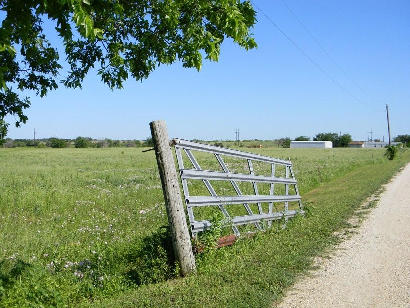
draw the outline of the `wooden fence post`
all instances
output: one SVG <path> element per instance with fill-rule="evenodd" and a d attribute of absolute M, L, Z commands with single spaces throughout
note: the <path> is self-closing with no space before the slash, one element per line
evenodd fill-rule
<path fill-rule="evenodd" d="M 194 257 L 183 204 L 181 196 L 178 178 L 173 155 L 171 150 L 165 121 L 154 121 L 150 123 L 151 132 L 155 150 L 157 162 L 161 180 L 167 213 L 169 223 L 172 237 L 174 253 L 180 265 L 182 275 L 185 276 L 196 270 L 195 259 Z"/>

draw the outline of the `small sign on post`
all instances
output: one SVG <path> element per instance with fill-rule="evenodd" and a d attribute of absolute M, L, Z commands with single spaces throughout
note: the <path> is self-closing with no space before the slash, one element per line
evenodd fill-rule
<path fill-rule="evenodd" d="M 188 275 L 196 271 L 195 259 L 193 254 L 192 247 L 183 204 L 180 191 L 178 178 L 174 160 L 170 145 L 165 121 L 152 121 L 150 125 L 153 142 L 162 185 L 166 208 L 172 239 L 174 252 L 180 265 L 182 276 Z"/>

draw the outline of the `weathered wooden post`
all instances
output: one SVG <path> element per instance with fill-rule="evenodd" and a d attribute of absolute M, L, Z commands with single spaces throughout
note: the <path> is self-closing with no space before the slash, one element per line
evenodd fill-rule
<path fill-rule="evenodd" d="M 178 178 L 173 155 L 171 150 L 165 121 L 154 121 L 150 123 L 151 132 L 155 150 L 157 162 L 161 180 L 169 224 L 170 226 L 173 244 L 173 248 L 181 269 L 181 273 L 184 277 L 196 270 L 195 259 L 193 253 L 183 204 L 181 196 Z"/>

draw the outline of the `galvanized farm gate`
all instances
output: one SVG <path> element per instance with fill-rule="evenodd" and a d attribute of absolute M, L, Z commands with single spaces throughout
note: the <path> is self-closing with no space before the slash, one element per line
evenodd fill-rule
<path fill-rule="evenodd" d="M 178 164 L 187 211 L 193 236 L 211 226 L 210 222 L 206 220 L 196 221 L 194 213 L 195 208 L 206 206 L 218 206 L 225 218 L 231 225 L 236 236 L 240 235 L 238 225 L 253 224 L 259 230 L 263 230 L 264 221 L 268 222 L 269 227 L 272 220 L 287 219 L 303 212 L 302 204 L 291 161 L 278 159 L 251 153 L 178 139 L 174 139 L 172 143 L 175 147 Z M 208 152 L 214 155 L 222 171 L 202 170 L 192 151 Z M 247 174 L 231 172 L 223 157 L 226 156 L 246 160 L 249 172 Z M 210 181 L 229 181 L 237 195 L 234 196 L 218 196 Z M 187 180 L 201 180 L 209 192 L 210 196 L 191 196 Z M 271 176 L 256 175 L 253 164 L 255 161 L 270 164 Z M 234 204 L 243 205 L 248 215 L 232 217 L 225 206 Z M 244 195 L 237 182 L 250 182 L 253 187 L 254 195 Z M 258 183 L 270 184 L 269 195 L 260 194 Z M 275 175 L 278 165 L 285 167 L 285 177 L 276 177 Z M 284 185 L 284 195 L 275 195 L 275 185 Z M 194 168 L 188 169 L 184 167 L 183 151 Z M 289 202 L 298 202 L 298 209 L 289 209 Z M 257 213 L 252 212 L 250 204 L 257 204 Z M 262 203 L 268 203 L 268 211 L 263 210 Z M 283 203 L 283 209 L 274 211 L 280 203 Z M 290 194 L 289 186 L 293 186 L 293 194 Z"/>
<path fill-rule="evenodd" d="M 291 161 L 277 159 L 265 156 L 178 139 L 169 140 L 165 121 L 153 121 L 150 125 L 158 167 L 160 175 L 172 238 L 175 255 L 180 264 L 181 274 L 187 275 L 195 271 L 195 259 L 193 255 L 191 240 L 189 234 L 174 158 L 170 147 L 174 146 L 181 178 L 184 197 L 192 234 L 194 236 L 212 226 L 208 220 L 195 220 L 195 208 L 211 206 L 218 207 L 233 229 L 235 235 L 240 236 L 239 226 L 252 224 L 257 230 L 262 230 L 266 225 L 270 226 L 273 220 L 287 219 L 303 212 L 302 204 Z M 213 170 L 203 170 L 193 152 L 207 152 L 213 154 L 219 165 L 221 171 Z M 246 161 L 249 173 L 237 173 L 231 172 L 224 158 L 226 156 Z M 236 195 L 218 195 L 211 181 L 228 181 L 234 190 Z M 209 195 L 195 196 L 190 194 L 189 181 L 203 181 Z M 266 163 L 270 165 L 270 176 L 255 174 L 254 162 Z M 244 206 L 247 215 L 232 216 L 228 210 L 230 206 Z M 243 194 L 240 186 L 241 182 L 251 183 L 253 190 L 253 194 Z M 262 194 L 258 186 L 262 183 L 270 185 L 269 194 Z M 281 177 L 276 176 L 277 166 L 285 167 L 285 174 Z M 275 194 L 275 188 L 278 184 L 284 186 L 283 194 Z M 185 167 L 183 156 L 185 154 L 193 168 L 189 169 Z M 267 210 L 263 210 L 263 204 L 268 204 Z M 290 209 L 289 203 L 298 205 Z M 282 209 L 278 210 L 278 204 L 282 204 Z M 293 187 L 292 194 L 289 187 Z"/>

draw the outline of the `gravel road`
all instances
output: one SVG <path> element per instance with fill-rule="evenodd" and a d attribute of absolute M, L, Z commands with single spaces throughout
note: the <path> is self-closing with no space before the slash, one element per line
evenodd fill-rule
<path fill-rule="evenodd" d="M 322 259 L 319 264 L 320 268 L 296 283 L 288 292 L 278 307 L 403 307 L 410 308 L 410 163 L 390 183 L 385 186 L 386 190 L 381 195 L 377 207 L 373 209 L 357 230 L 353 236 L 340 244 L 330 259 Z"/>

